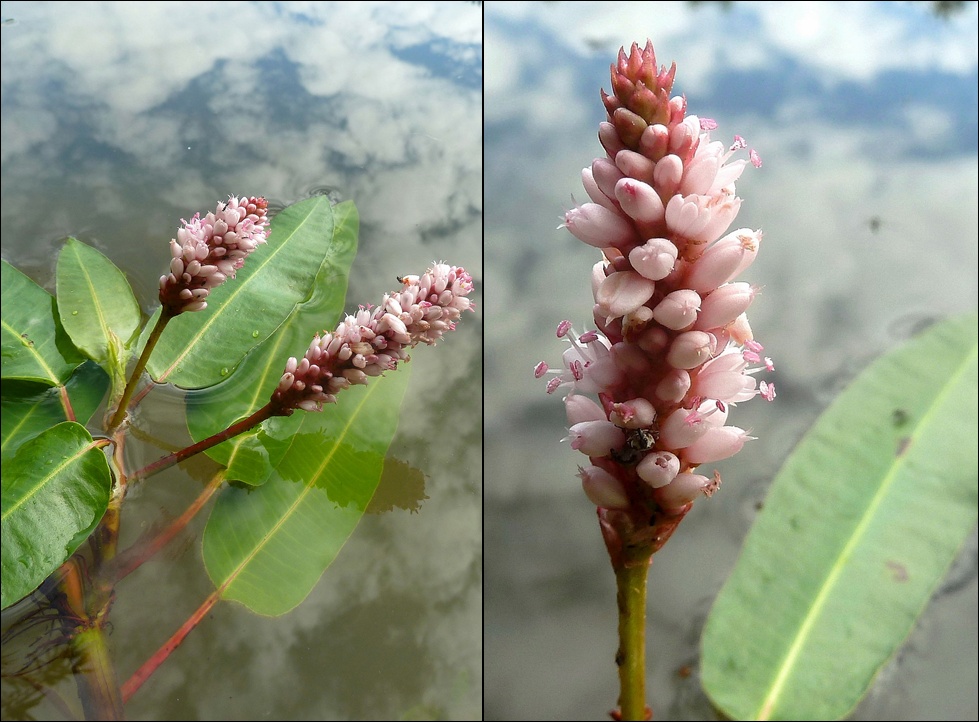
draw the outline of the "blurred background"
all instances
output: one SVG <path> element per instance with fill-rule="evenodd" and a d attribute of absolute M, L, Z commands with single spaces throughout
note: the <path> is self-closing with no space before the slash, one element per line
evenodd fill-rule
<path fill-rule="evenodd" d="M 146 314 L 157 306 L 157 280 L 169 261 L 168 243 L 184 218 L 207 211 L 230 194 L 266 195 L 273 211 L 317 193 L 355 202 L 360 212 L 360 241 L 345 308 L 378 302 L 384 292 L 398 287 L 396 276 L 421 272 L 435 260 L 463 266 L 475 277 L 477 307 L 437 349 L 417 348 L 400 429 L 389 452 L 395 481 L 378 491 L 376 514 L 368 514 L 306 602 L 280 619 L 261 618 L 235 604 L 220 604 L 134 698 L 127 710 L 130 719 L 480 719 L 482 712 L 482 192 L 482 10 L 476 2 L 418 3 L 376 2 L 3 2 L 2 6 L 2 256 L 53 292 L 56 254 L 69 234 L 99 248 L 126 273 Z M 200 535 L 206 512 L 183 539 L 118 586 L 110 638 L 122 681 L 196 610 L 212 588 L 200 559 Z M 198 459 L 152 480 L 126 508 L 124 531 L 131 538 L 181 512 L 216 467 Z M 59 719 L 58 709 L 27 680 L 3 676 L 3 719 Z M 151 420 L 146 431 L 175 442 L 186 439 L 180 392 L 162 387 L 147 397 L 141 418 Z M 43 671 L 56 693 L 73 700 L 74 684 L 62 662 Z M 145 454 L 159 457 L 159 448 L 147 443 Z"/>
<path fill-rule="evenodd" d="M 764 288 L 748 313 L 756 336 L 776 362 L 777 401 L 743 404 L 732 412 L 733 422 L 759 437 L 734 458 L 717 464 L 726 482 L 713 499 L 699 501 L 650 569 L 647 690 L 655 719 L 709 719 L 712 713 L 697 680 L 699 636 L 712 602 L 728 575 L 768 485 L 791 448 L 839 391 L 869 362 L 936 319 L 971 310 L 977 306 L 977 8 L 976 3 L 487 2 L 486 12 L 486 337 L 485 632 L 486 719 L 606 719 L 617 698 L 615 583 L 593 511 L 574 473 L 583 457 L 558 441 L 567 434 L 560 394 L 549 397 L 531 371 L 541 359 L 557 367 L 566 344 L 553 336 L 557 322 L 569 318 L 579 330 L 592 323 L 589 272 L 599 253 L 558 228 L 567 209 L 586 200 L 579 171 L 604 153 L 597 139 L 597 124 L 606 118 L 598 89 L 609 89 L 609 66 L 620 46 L 653 40 L 659 64 L 678 64 L 674 94 L 686 94 L 689 113 L 718 121 L 711 138 L 729 141 L 738 133 L 762 155 L 763 168 L 747 167 L 737 187 L 744 202 L 734 227 L 761 228 L 765 234 L 758 259 L 741 279 Z M 976 719 L 977 657 L 976 534 L 972 535 L 908 641 L 854 715 L 855 719 Z"/>

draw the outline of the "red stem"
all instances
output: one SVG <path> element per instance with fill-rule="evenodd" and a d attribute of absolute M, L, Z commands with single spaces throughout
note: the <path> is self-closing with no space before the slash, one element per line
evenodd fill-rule
<path fill-rule="evenodd" d="M 116 583 L 132 572 L 153 556 L 181 532 L 213 495 L 224 481 L 225 476 L 223 470 L 214 476 L 191 505 L 186 509 L 182 515 L 172 522 L 158 534 L 150 540 L 144 543 L 137 543 L 118 556 L 112 572 L 112 577 Z"/>
<path fill-rule="evenodd" d="M 164 457 L 136 472 L 128 477 L 131 482 L 143 479 L 170 467 L 200 452 L 212 447 L 257 425 L 277 413 L 279 406 L 270 401 L 267 405 L 261 408 L 248 417 L 233 424 L 224 430 L 192 445 Z"/>
<path fill-rule="evenodd" d="M 210 610 L 220 598 L 220 591 L 216 589 L 164 645 L 159 648 L 121 687 L 121 692 L 123 703 L 127 703 L 132 696 L 153 673 L 183 641 Z"/>
<path fill-rule="evenodd" d="M 76 417 L 73 410 L 67 390 L 66 386 L 62 385 L 59 388 L 60 399 L 66 415 L 66 419 L 73 422 L 77 421 Z"/>

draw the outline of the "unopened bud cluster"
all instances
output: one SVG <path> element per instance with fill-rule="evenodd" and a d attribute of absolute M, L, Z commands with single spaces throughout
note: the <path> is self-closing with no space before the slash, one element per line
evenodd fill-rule
<path fill-rule="evenodd" d="M 290 358 L 271 399 L 279 415 L 289 415 L 296 409 L 320 411 L 323 404 L 335 402 L 337 392 L 356 384 L 366 384 L 369 378 L 396 368 L 398 362 L 409 359 L 408 350 L 420 343 L 434 345 L 446 331 L 453 330 L 463 311 L 474 308 L 469 296 L 473 288 L 472 278 L 463 268 L 437 263 L 421 276 L 406 276 L 400 279 L 403 288 L 385 295 L 378 307 L 361 307 L 356 314 L 347 316 L 333 332 L 315 336 L 303 359 Z"/>
<path fill-rule="evenodd" d="M 711 495 L 721 481 L 716 471 L 710 478 L 693 472 L 697 466 L 733 456 L 750 437 L 742 428 L 727 424 L 730 407 L 759 395 L 772 401 L 775 387 L 754 378 L 755 371 L 774 368 L 754 338 L 745 313 L 759 289 L 734 279 L 754 261 L 762 238 L 761 231 L 741 228 L 727 233 L 741 206 L 734 187 L 747 163 L 731 157 L 747 145 L 738 135 L 730 146 L 709 138 L 717 123 L 687 115 L 685 97 L 670 97 L 676 67 L 658 69 L 651 43 L 643 49 L 634 44 L 628 57 L 623 49 L 611 70 L 613 95 L 601 94 L 609 119 L 600 125 L 599 138 L 607 154 L 582 171 L 583 186 L 592 201 L 567 212 L 564 225 L 576 238 L 603 251 L 603 259 L 591 270 L 595 330 L 578 335 L 563 321 L 557 336 L 570 338 L 571 346 L 564 353 L 564 370 L 549 380 L 548 393 L 564 387 L 571 446 L 590 457 L 580 474 L 586 495 L 605 510 L 632 510 L 637 518 L 682 512 L 701 494 Z M 756 168 L 762 163 L 753 149 L 747 157 Z M 534 371 L 539 378 L 549 372 L 543 362 Z"/>
<path fill-rule="evenodd" d="M 242 267 L 246 258 L 258 245 L 266 242 L 268 235 L 267 203 L 265 198 L 252 197 L 240 199 L 232 196 L 226 203 L 219 203 L 215 211 L 202 218 L 196 213 L 190 221 L 185 220 L 170 244 L 172 257 L 169 274 L 160 277 L 160 299 L 165 313 L 172 316 L 187 311 L 197 311 L 206 308 L 208 293 L 229 278 L 235 278 L 236 271 Z"/>

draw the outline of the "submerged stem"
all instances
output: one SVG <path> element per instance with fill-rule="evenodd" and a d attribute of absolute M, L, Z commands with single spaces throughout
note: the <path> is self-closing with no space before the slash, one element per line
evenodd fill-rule
<path fill-rule="evenodd" d="M 129 402 L 141 377 L 149 358 L 163 331 L 171 319 L 175 317 L 164 308 L 148 338 L 142 353 L 139 358 L 128 381 L 118 406 L 108 425 L 108 431 L 113 430 L 120 425 L 125 416 Z"/>
<path fill-rule="evenodd" d="M 651 714 L 645 703 L 645 635 L 647 578 L 651 556 L 643 562 L 616 566 L 617 596 L 619 615 L 619 647 L 616 657 L 620 682 L 619 710 L 620 720 L 646 720 L 651 718 Z"/>
<path fill-rule="evenodd" d="M 220 599 L 220 590 L 215 590 L 204 602 L 164 645 L 159 648 L 125 683 L 121 688 L 122 700 L 127 703 L 131 697 L 180 644 Z"/>
<path fill-rule="evenodd" d="M 99 626 L 94 626 L 78 633 L 72 640 L 71 645 L 78 661 L 75 665 L 76 679 L 87 720 L 124 720 L 123 704 L 103 629 Z"/>
<path fill-rule="evenodd" d="M 212 476 L 211 480 L 190 506 L 180 516 L 152 538 L 145 542 L 138 542 L 117 557 L 111 573 L 113 579 L 116 583 L 132 572 L 153 556 L 181 532 L 220 487 L 225 477 L 225 469 Z"/>

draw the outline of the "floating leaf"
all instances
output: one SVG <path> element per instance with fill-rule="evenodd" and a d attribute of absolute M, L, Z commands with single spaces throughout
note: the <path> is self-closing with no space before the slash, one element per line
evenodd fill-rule
<path fill-rule="evenodd" d="M 94 529 L 105 513 L 109 499 L 111 478 L 105 455 L 84 427 L 75 422 L 65 422 L 55 426 L 22 445 L 12 459 L 2 461 L 2 497 L 0 517 L 0 535 L 2 542 L 2 587 L 0 605 L 5 608 L 31 592 L 67 559 Z"/>
<path fill-rule="evenodd" d="M 208 306 L 204 311 L 184 313 L 170 321 L 148 363 L 150 374 L 158 381 L 167 381 L 183 388 L 204 388 L 218 383 L 229 376 L 248 351 L 262 342 L 287 318 L 297 304 L 309 298 L 323 258 L 329 255 L 334 238 L 334 212 L 327 197 L 318 196 L 295 204 L 278 213 L 271 221 L 271 232 L 268 241 L 253 252 L 234 280 L 230 279 L 213 291 L 207 299 Z M 157 312 L 148 327 L 156 323 Z"/>
<path fill-rule="evenodd" d="M 396 430 L 401 403 L 407 382 L 407 365 L 373 380 L 365 387 L 355 386 L 338 394 L 338 403 L 326 405 L 322 412 L 304 412 L 303 424 L 288 451 L 265 485 L 247 489 L 228 487 L 222 491 L 204 530 L 203 549 L 206 570 L 223 598 L 241 602 L 257 613 L 273 616 L 283 614 L 301 603 L 333 560 L 363 515 L 380 477 L 386 452 Z"/>
<path fill-rule="evenodd" d="M 238 419 L 246 417 L 268 403 L 290 356 L 302 357 L 315 333 L 334 326 L 343 308 L 349 271 L 357 249 L 358 217 L 356 207 L 348 201 L 334 207 L 333 236 L 322 259 L 306 300 L 294 306 L 282 324 L 263 342 L 249 352 L 236 371 L 223 382 L 193 395 L 188 399 L 187 420 L 192 437 L 198 441 L 222 430 Z M 302 416 L 298 414 L 291 417 L 270 419 L 251 433 L 241 435 L 208 450 L 208 456 L 228 467 L 227 478 L 251 484 L 264 483 L 284 451 Z M 298 230 L 294 243 L 320 247 L 319 239 L 311 236 L 310 231 Z M 315 264 L 315 256 L 309 255 L 307 266 Z"/>
<path fill-rule="evenodd" d="M 108 377 L 98 365 L 91 361 L 86 361 L 75 372 L 64 387 L 48 387 L 29 382 L 4 380 L 2 387 L 2 413 L 0 417 L 3 459 L 11 458 L 22 444 L 49 428 L 68 419 L 63 397 L 63 391 L 67 393 L 77 421 L 85 425 L 97 409 L 108 387 Z"/>
<path fill-rule="evenodd" d="M 2 378 L 7 379 L 21 379 L 35 381 L 49 385 L 62 385 L 84 358 L 72 344 L 60 322 L 54 297 L 5 260 L 0 260 L 2 267 Z"/>
<path fill-rule="evenodd" d="M 126 364 L 131 353 L 130 346 L 140 325 L 141 312 L 125 275 L 107 258 L 97 250 L 73 238 L 69 238 L 59 255 L 57 266 L 57 290 L 58 310 L 62 324 L 76 346 L 86 355 L 97 362 L 109 375 L 114 389 L 121 389 L 125 382 Z"/>
<path fill-rule="evenodd" d="M 736 568 L 713 606 L 703 637 L 702 676 L 704 686 L 713 703 L 733 719 L 839 719 L 848 714 L 865 694 L 879 670 L 900 647 L 977 520 L 977 316 L 972 314 L 941 323 L 873 363 L 826 411 L 784 464 L 748 537 Z"/>

